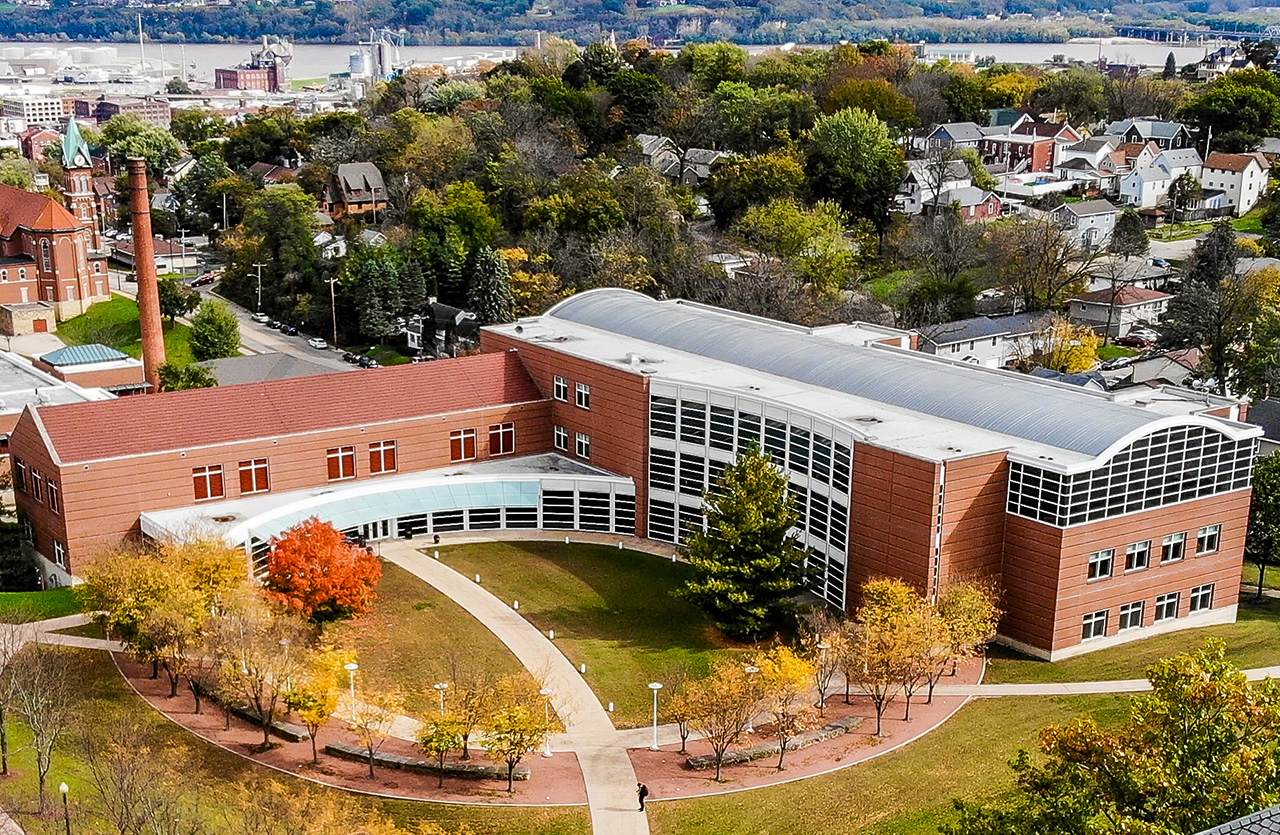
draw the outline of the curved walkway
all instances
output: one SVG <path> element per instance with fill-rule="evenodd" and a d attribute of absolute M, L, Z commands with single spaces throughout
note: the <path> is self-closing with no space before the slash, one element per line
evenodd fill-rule
<path fill-rule="evenodd" d="M 612 721 L 583 677 L 551 641 L 512 608 L 478 584 L 418 550 L 409 542 L 394 540 L 381 543 L 381 555 L 442 592 L 493 632 L 529 671 L 554 692 L 551 701 L 567 732 L 557 741 L 576 754 L 586 786 L 594 833 L 601 835 L 648 835 L 647 818 L 637 810 L 635 773 L 626 748 L 618 745 Z"/>

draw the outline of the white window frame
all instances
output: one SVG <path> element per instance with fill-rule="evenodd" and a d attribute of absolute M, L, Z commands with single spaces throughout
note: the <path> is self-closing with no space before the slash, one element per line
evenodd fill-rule
<path fill-rule="evenodd" d="M 1186 549 L 1186 532 L 1179 532 L 1164 536 L 1162 543 L 1161 564 L 1177 562 L 1185 559 Z M 1169 554 L 1176 552 L 1177 556 L 1169 556 Z"/>
<path fill-rule="evenodd" d="M 1114 570 L 1115 549 L 1102 549 L 1089 555 L 1088 568 L 1088 581 L 1096 581 L 1110 578 Z"/>
<path fill-rule="evenodd" d="M 450 440 L 451 462 L 455 463 L 465 461 L 476 460 L 478 456 L 478 444 L 476 428 L 465 428 L 450 431 Z M 453 448 L 455 442 L 460 443 L 460 456 L 455 456 Z M 470 456 L 467 447 L 468 441 L 470 441 Z"/>
<path fill-rule="evenodd" d="M 349 480 L 356 478 L 355 446 L 348 445 L 326 449 L 326 473 L 330 482 Z M 337 466 L 337 476 L 329 476 L 330 471 L 329 464 L 336 461 Z M 345 472 L 347 463 L 350 463 L 350 474 Z"/>
<path fill-rule="evenodd" d="M 1126 548 L 1126 554 L 1125 573 L 1140 571 L 1149 568 L 1150 562 L 1152 544 L 1152 540 L 1145 540 L 1143 541 L 1129 544 Z M 1136 556 L 1142 554 L 1142 561 L 1141 565 L 1136 565 Z"/>
<path fill-rule="evenodd" d="M 394 473 L 398 471 L 398 448 L 396 440 L 385 440 L 369 443 L 370 471 L 371 475 Z M 390 453 L 390 466 L 388 467 L 388 453 Z"/>
<path fill-rule="evenodd" d="M 67 557 L 66 546 L 58 540 L 53 540 L 54 550 L 54 561 L 57 566 L 65 569 L 67 566 Z"/>
<path fill-rule="evenodd" d="M 575 397 L 575 405 L 579 408 L 586 410 L 590 410 L 590 402 L 591 390 L 589 385 L 580 382 L 576 384 Z"/>
<path fill-rule="evenodd" d="M 1145 613 L 1145 601 L 1140 600 L 1121 605 L 1119 609 L 1119 614 L 1118 631 L 1127 631 L 1131 629 L 1140 628 L 1143 624 Z M 1129 622 L 1136 613 L 1137 623 Z"/>
<path fill-rule="evenodd" d="M 1157 596 L 1155 603 L 1155 623 L 1159 623 L 1177 619 L 1180 606 L 1180 592 L 1173 592 Z M 1169 604 L 1172 604 L 1172 614 L 1167 614 L 1168 610 Z"/>
<path fill-rule="evenodd" d="M 562 402 L 568 402 L 568 381 L 562 376 L 557 375 L 553 377 L 553 399 Z"/>
<path fill-rule="evenodd" d="M 516 448 L 515 422 L 505 422 L 498 424 L 490 424 L 489 429 L 489 457 L 510 455 L 514 453 Z"/>
<path fill-rule="evenodd" d="M 192 468 L 193 490 L 196 502 L 202 502 L 219 500 L 225 498 L 225 472 L 221 464 Z M 196 486 L 202 479 L 204 483 L 206 495 L 202 498 L 197 495 Z M 213 479 L 216 474 L 218 484 L 218 489 L 216 494 L 213 489 Z"/>
<path fill-rule="evenodd" d="M 1109 608 L 1084 615 L 1082 621 L 1082 641 L 1096 640 L 1106 637 L 1109 618 Z M 1099 624 L 1101 625 L 1101 631 L 1096 631 Z"/>
<path fill-rule="evenodd" d="M 586 460 L 590 460 L 591 444 L 591 438 L 588 434 L 577 432 L 575 435 L 575 454 L 580 458 Z"/>
<path fill-rule="evenodd" d="M 1215 583 L 1211 583 L 1198 586 L 1192 588 L 1190 594 L 1190 613 L 1194 614 L 1212 609 L 1215 590 Z M 1207 601 L 1201 606 L 1201 599 L 1207 596 Z"/>
<path fill-rule="evenodd" d="M 569 446 L 569 436 L 568 431 L 565 427 L 555 424 L 553 432 L 553 440 L 554 448 L 563 452 L 568 452 Z"/>
<path fill-rule="evenodd" d="M 1200 528 L 1197 535 L 1196 556 L 1214 553 L 1220 550 L 1221 540 L 1221 524 L 1214 524 Z"/>

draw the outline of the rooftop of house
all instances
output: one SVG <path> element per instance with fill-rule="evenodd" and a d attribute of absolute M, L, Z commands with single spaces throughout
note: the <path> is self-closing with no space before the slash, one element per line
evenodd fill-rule
<path fill-rule="evenodd" d="M 540 400 L 544 398 L 515 354 L 503 352 L 459 359 L 236 385 L 53 408 L 33 408 L 28 413 L 41 425 L 53 452 L 61 462 L 80 462 L 185 449 L 200 446 L 286 436 L 337 428 L 384 424 L 431 415 Z M 84 426 L 114 427 L 112 432 L 84 432 Z"/>
<path fill-rule="evenodd" d="M 1196 835 L 1280 835 L 1280 805 L 1275 805 L 1200 832 Z"/>
<path fill-rule="evenodd" d="M 939 203 L 945 205 L 957 204 L 961 207 L 977 206 L 995 195 L 991 192 L 975 186 L 964 186 L 943 191 L 938 197 Z"/>
<path fill-rule="evenodd" d="M 1096 199 L 1064 204 L 1060 209 L 1080 217 L 1118 213 L 1120 209 L 1105 199 Z"/>
<path fill-rule="evenodd" d="M 981 139 L 984 134 L 980 126 L 972 122 L 958 122 L 954 123 L 944 123 L 937 126 L 932 133 L 945 132 L 953 141 L 964 142 L 975 142 Z"/>
<path fill-rule="evenodd" d="M 936 345 L 947 345 L 1000 335 L 1023 336 L 1041 331 L 1053 317 L 1047 313 L 1024 313 L 1001 317 L 979 316 L 942 324 L 929 329 L 926 340 Z"/>
<path fill-rule="evenodd" d="M 1202 165 L 1203 161 L 1198 151 L 1194 148 L 1182 148 L 1162 151 L 1159 158 L 1161 158 L 1170 165 L 1174 167 L 1193 167 Z"/>
<path fill-rule="evenodd" d="M 1234 172 L 1243 172 L 1251 165 L 1256 163 L 1264 172 L 1270 169 L 1270 163 L 1262 153 L 1258 152 L 1239 154 L 1231 154 L 1219 152 L 1211 152 L 1204 163 L 1204 167 L 1219 170 L 1226 170 Z"/>
<path fill-rule="evenodd" d="M 904 179 L 913 181 L 925 185 L 931 185 L 936 182 L 938 174 L 937 161 L 933 160 L 916 159 L 907 161 Z M 971 179 L 972 176 L 967 164 L 962 160 L 946 160 L 942 176 L 944 181 Z"/>
<path fill-rule="evenodd" d="M 1169 425 L 1206 424 L 1237 440 L 1258 435 L 1260 429 L 1203 415 L 1204 405 L 1188 404 L 1185 416 L 1171 417 L 1117 402 L 1106 395 L 1006 371 L 989 369 L 881 344 L 852 344 L 829 338 L 828 333 L 683 301 L 656 301 L 639 293 L 612 288 L 582 292 L 556 305 L 544 315 L 488 329 L 517 341 L 538 345 L 649 378 L 652 385 L 689 385 L 747 398 L 766 398 L 835 422 L 862 441 L 902 451 L 922 459 L 939 461 L 1005 451 L 1011 458 L 1066 472 L 1089 469 L 1132 440 Z"/>
<path fill-rule="evenodd" d="M 1181 131 L 1186 131 L 1185 127 L 1179 123 L 1153 119 L 1124 119 L 1109 123 L 1104 130 L 1104 134 L 1122 136 L 1128 133 L 1131 128 L 1135 128 L 1139 136 L 1145 139 L 1166 138 L 1171 138 Z"/>
<path fill-rule="evenodd" d="M 345 199 L 354 199 L 369 198 L 373 195 L 385 196 L 385 185 L 381 172 L 372 162 L 340 164 L 333 176 Z"/>
<path fill-rule="evenodd" d="M 1117 288 L 1114 292 L 1114 305 L 1121 307 L 1146 303 L 1173 298 L 1170 294 L 1150 289 L 1130 285 Z M 1102 289 L 1073 296 L 1070 300 L 1088 303 L 1112 304 L 1113 300 L 1113 291 L 1109 288 Z"/>
<path fill-rule="evenodd" d="M 1102 136 L 1084 139 L 1068 147 L 1068 150 L 1076 151 L 1086 153 L 1095 153 L 1107 149 L 1114 149 L 1118 147 L 1119 143 L 1116 137 Z"/>

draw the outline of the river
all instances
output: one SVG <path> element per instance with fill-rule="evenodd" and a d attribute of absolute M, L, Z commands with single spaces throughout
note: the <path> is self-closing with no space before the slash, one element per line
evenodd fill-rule
<path fill-rule="evenodd" d="M 146 48 L 147 63 L 153 64 L 162 57 L 173 69 L 184 62 L 199 80 L 211 80 L 216 67 L 232 66 L 248 58 L 252 44 L 192 44 L 188 45 L 149 43 Z M 1040 64 L 1059 54 L 1083 61 L 1094 61 L 1100 56 L 1097 40 L 1066 43 L 998 43 L 929 45 L 926 49 L 972 49 L 978 56 L 993 56 L 1000 62 Z M 1185 47 L 1126 39 L 1103 39 L 1101 56 L 1114 63 L 1137 63 L 1155 67 L 1162 66 L 1171 50 L 1180 66 L 1203 57 L 1205 49 L 1199 46 Z M 357 49 L 357 45 L 296 44 L 289 74 L 296 79 L 318 78 L 347 70 L 350 54 Z M 410 46 L 401 51 L 402 59 L 454 67 L 477 60 L 499 61 L 514 56 L 518 51 L 510 47 L 486 46 Z M 26 43 L 0 43 L 0 51 L 16 47 L 29 53 L 33 50 L 110 47 L 116 50 L 121 61 L 136 62 L 140 56 L 138 43 L 52 42 L 46 45 Z M 762 52 L 770 47 L 750 46 L 750 52 Z"/>

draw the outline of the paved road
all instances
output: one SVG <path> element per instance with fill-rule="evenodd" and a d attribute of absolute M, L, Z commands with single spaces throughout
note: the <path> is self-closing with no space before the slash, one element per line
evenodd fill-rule
<path fill-rule="evenodd" d="M 635 791 L 637 779 L 625 746 L 619 744 L 611 719 L 579 672 L 549 639 L 505 603 L 478 584 L 440 562 L 417 551 L 412 544 L 397 540 L 380 543 L 381 555 L 438 589 L 489 628 L 531 673 L 554 692 L 551 702 L 567 731 L 558 741 L 577 754 L 586 787 L 595 835 L 648 835 L 647 817 L 638 812 Z"/>

